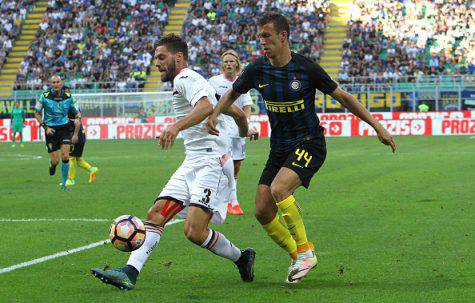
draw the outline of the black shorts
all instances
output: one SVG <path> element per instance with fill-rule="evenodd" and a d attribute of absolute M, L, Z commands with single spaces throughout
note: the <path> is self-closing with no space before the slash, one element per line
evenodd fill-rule
<path fill-rule="evenodd" d="M 81 131 L 78 135 L 78 142 L 75 144 L 73 144 L 71 145 L 70 154 L 71 157 L 82 157 L 86 140 L 84 133 L 81 133 Z"/>
<path fill-rule="evenodd" d="M 286 167 L 296 172 L 305 188 L 308 188 L 310 181 L 315 173 L 320 169 L 324 162 L 326 157 L 326 145 L 324 139 L 310 139 L 302 142 L 294 149 L 287 153 L 276 153 L 270 152 L 268 161 L 267 161 L 258 183 L 270 186 L 276 175 L 282 167 Z"/>
<path fill-rule="evenodd" d="M 46 144 L 48 152 L 49 153 L 59 150 L 62 147 L 60 146 L 65 144 L 70 145 L 72 144 L 71 137 L 71 133 L 68 124 L 60 126 L 55 126 L 49 127 L 54 129 L 55 130 L 54 134 L 50 135 L 46 134 Z"/>

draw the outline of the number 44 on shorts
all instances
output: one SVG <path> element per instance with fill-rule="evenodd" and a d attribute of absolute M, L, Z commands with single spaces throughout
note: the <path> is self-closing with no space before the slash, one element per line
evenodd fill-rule
<path fill-rule="evenodd" d="M 303 167 L 308 167 L 309 164 L 312 158 L 312 157 L 307 151 L 298 149 L 295 152 L 295 153 L 298 157 L 296 161 L 292 162 L 292 165 L 302 168 L 303 168 L 302 165 L 301 165 L 295 162 L 299 162 L 302 160 L 302 156 L 305 163 L 301 163 L 305 166 Z"/>

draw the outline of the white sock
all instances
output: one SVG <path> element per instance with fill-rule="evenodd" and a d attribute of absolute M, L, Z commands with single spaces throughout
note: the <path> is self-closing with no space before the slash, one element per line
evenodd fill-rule
<path fill-rule="evenodd" d="M 209 234 L 207 238 L 201 246 L 220 256 L 231 260 L 235 262 L 239 259 L 241 255 L 241 251 L 222 234 L 209 228 Z"/>
<path fill-rule="evenodd" d="M 126 264 L 132 266 L 140 272 L 140 271 L 147 260 L 149 256 L 153 250 L 158 244 L 163 233 L 163 227 L 149 222 L 145 222 L 146 232 L 146 238 L 144 244 L 138 249 L 132 252 Z"/>
<path fill-rule="evenodd" d="M 234 208 L 234 206 L 239 205 L 239 203 L 237 199 L 237 177 L 234 177 L 234 182 L 231 193 L 230 198 L 231 204 Z"/>

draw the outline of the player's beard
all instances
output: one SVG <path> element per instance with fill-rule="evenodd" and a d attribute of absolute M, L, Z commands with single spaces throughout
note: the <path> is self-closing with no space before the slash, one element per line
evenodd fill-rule
<path fill-rule="evenodd" d="M 174 60 L 168 67 L 167 65 L 166 72 L 166 76 L 161 80 L 164 82 L 173 81 L 176 70 L 176 64 Z"/>

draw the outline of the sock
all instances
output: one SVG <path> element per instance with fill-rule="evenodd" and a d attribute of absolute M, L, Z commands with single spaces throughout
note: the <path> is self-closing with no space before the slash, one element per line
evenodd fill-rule
<path fill-rule="evenodd" d="M 237 198 L 237 177 L 234 177 L 234 183 L 232 189 L 230 198 L 231 204 L 234 208 L 234 206 L 239 205 Z"/>
<path fill-rule="evenodd" d="M 66 161 L 63 160 L 62 165 L 62 182 L 63 186 L 65 185 L 68 177 L 69 167 L 70 169 L 69 159 Z"/>
<path fill-rule="evenodd" d="M 295 199 L 293 195 L 291 195 L 282 201 L 277 203 L 278 208 L 282 212 L 282 216 L 287 226 L 287 228 L 294 239 L 297 245 L 297 249 L 298 253 L 305 252 L 309 250 L 305 227 L 303 221 L 299 208 L 297 207 Z"/>
<path fill-rule="evenodd" d="M 126 265 L 123 269 L 126 274 L 129 278 L 133 284 L 136 284 L 136 282 L 139 272 L 136 268 L 130 265 Z"/>
<path fill-rule="evenodd" d="M 209 228 L 209 233 L 207 239 L 202 243 L 201 247 L 205 248 L 216 254 L 220 256 L 231 260 L 235 262 L 239 259 L 241 255 L 241 251 L 222 234 Z"/>
<path fill-rule="evenodd" d="M 271 239 L 282 248 L 290 255 L 292 259 L 296 259 L 297 255 L 297 245 L 294 239 L 291 235 L 289 231 L 284 225 L 279 222 L 279 216 L 277 215 L 270 223 L 263 225 L 263 229 L 264 228 Z"/>
<path fill-rule="evenodd" d="M 149 256 L 153 250 L 158 244 L 163 233 L 164 228 L 156 224 L 151 223 L 147 221 L 145 224 L 146 232 L 146 236 L 144 244 L 138 249 L 132 252 L 127 262 L 127 265 L 131 266 L 137 270 L 137 272 L 140 272 L 143 266 L 147 260 Z"/>
<path fill-rule="evenodd" d="M 72 180 L 75 179 L 75 175 L 76 171 L 77 163 L 76 157 L 71 157 L 70 160 L 70 166 L 68 176 L 68 178 Z"/>
<path fill-rule="evenodd" d="M 85 161 L 82 157 L 77 157 L 77 162 L 78 166 L 83 168 L 88 171 L 91 169 L 91 165 Z"/>

